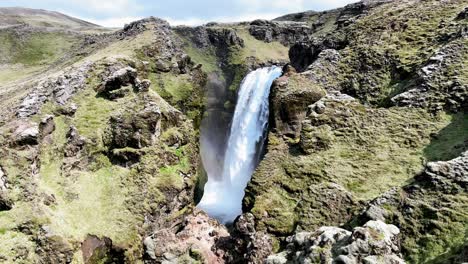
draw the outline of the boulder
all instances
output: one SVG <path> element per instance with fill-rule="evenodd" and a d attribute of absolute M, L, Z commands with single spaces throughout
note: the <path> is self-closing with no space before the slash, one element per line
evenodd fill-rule
<path fill-rule="evenodd" d="M 86 142 L 86 139 L 82 136 L 80 136 L 78 131 L 76 127 L 72 125 L 73 126 L 70 126 L 69 130 L 66 135 L 67 141 L 67 143 L 65 149 L 65 157 L 73 157 L 78 155 L 78 154 L 83 148 Z"/>
<path fill-rule="evenodd" d="M 138 149 L 150 146 L 156 142 L 156 138 L 161 134 L 161 112 L 158 105 L 153 102 L 148 102 L 142 110 L 135 113 L 133 109 L 127 109 L 126 111 L 114 114 L 110 119 L 110 125 L 109 134 L 107 139 L 107 143 L 112 149 L 117 148 L 124 148 L 128 147 Z"/>
<path fill-rule="evenodd" d="M 111 239 L 105 236 L 101 238 L 97 236 L 88 234 L 84 241 L 82 242 L 81 247 L 83 258 L 84 264 L 107 263 L 124 263 L 125 256 L 123 250 L 119 248 L 114 247 Z"/>
<path fill-rule="evenodd" d="M 11 200 L 8 198 L 7 193 L 7 187 L 8 187 L 7 183 L 7 179 L 6 175 L 1 167 L 0 168 L 0 211 L 10 210 L 11 209 L 13 205 Z"/>
<path fill-rule="evenodd" d="M 300 263 L 386 263 L 391 264 L 404 262 L 401 258 L 399 246 L 399 229 L 393 225 L 388 225 L 381 221 L 369 221 L 364 226 L 354 228 L 352 232 L 336 227 L 322 227 L 314 232 L 301 232 L 287 238 L 288 244 L 285 251 L 279 253 L 268 257 L 266 261 L 267 264 Z M 375 260 L 380 260 L 377 262 L 371 262 Z"/>
<path fill-rule="evenodd" d="M 140 92 L 148 92 L 151 85 L 151 81 L 147 79 L 141 80 L 141 81 L 137 79 L 136 86 L 137 91 Z"/>
<path fill-rule="evenodd" d="M 37 145 L 38 143 L 39 131 L 39 127 L 37 123 L 32 122 L 24 120 L 19 120 L 15 122 L 16 127 L 14 131 L 12 136 L 14 144 L 19 145 Z"/>
<path fill-rule="evenodd" d="M 313 83 L 311 83 L 309 79 L 302 75 L 289 71 L 289 73 L 275 80 L 271 88 L 270 101 L 270 110 L 271 118 L 273 121 L 273 128 L 282 134 L 296 139 L 299 135 L 302 127 L 302 122 L 306 116 L 308 110 L 308 106 L 318 101 L 325 95 L 325 91 L 321 88 Z"/>
<path fill-rule="evenodd" d="M 108 96 L 112 92 L 119 89 L 123 86 L 134 85 L 136 84 L 137 71 L 133 68 L 129 66 L 115 70 L 111 69 L 108 76 L 104 77 L 104 78 L 100 86 L 97 87 L 96 90 L 100 95 Z"/>
<path fill-rule="evenodd" d="M 55 130 L 55 126 L 54 117 L 53 115 L 46 115 L 41 121 L 39 125 L 39 127 L 40 137 L 43 138 L 49 135 Z"/>

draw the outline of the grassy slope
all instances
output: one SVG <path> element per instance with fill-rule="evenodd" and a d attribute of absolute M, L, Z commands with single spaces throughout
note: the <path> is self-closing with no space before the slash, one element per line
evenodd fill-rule
<path fill-rule="evenodd" d="M 0 213 L 0 241 L 1 252 L 9 252 L 8 255 L 1 254 L 7 262 L 20 257 L 24 263 L 33 263 L 37 257 L 34 253 L 35 245 L 29 236 L 17 230 L 25 222 L 33 222 L 33 229 L 46 224 L 53 232 L 69 241 L 74 249 L 79 251 L 78 244 L 89 233 L 110 237 L 116 244 L 128 248 L 127 254 L 128 260 L 134 261 L 133 255 L 141 256 L 141 228 L 144 214 L 157 211 L 161 207 L 159 203 L 172 202 L 173 198 L 165 197 L 178 189 L 177 193 L 187 186 L 182 175 L 195 175 L 194 170 L 198 165 L 197 141 L 194 137 L 198 131 L 192 127 L 192 119 L 198 119 L 199 112 L 192 114 L 191 118 L 178 125 L 171 124 L 176 120 L 168 120 L 161 137 L 161 141 L 153 147 L 145 149 L 138 168 L 130 169 L 112 164 L 106 156 L 108 149 L 103 140 L 108 129 L 108 121 L 111 115 L 126 110 L 130 119 L 144 106 L 146 100 L 156 101 L 163 113 L 176 111 L 155 93 L 151 92 L 140 98 L 133 93 L 120 100 L 112 101 L 96 96 L 94 89 L 99 83 L 99 74 L 105 67 L 101 61 L 116 59 L 127 64 L 130 57 L 138 60 L 137 68 L 141 69 L 137 56 L 145 46 L 151 46 L 154 40 L 153 32 L 149 30 L 133 37 L 113 43 L 83 59 L 98 62 L 90 76 L 86 89 L 79 93 L 71 100 L 78 105 L 78 110 L 74 117 L 61 116 L 57 110 L 61 107 L 49 102 L 43 108 L 40 114 L 31 118 L 38 122 L 42 116 L 51 113 L 55 115 L 56 129 L 53 133 L 51 143 L 44 142 L 40 149 L 40 171 L 33 182 L 37 189 L 32 190 L 31 197 L 40 196 L 27 202 L 20 202 L 25 199 L 22 194 L 27 186 L 31 186 L 27 171 L 31 151 L 17 151 L 7 148 L 1 149 L 8 158 L 1 162 L 15 190 L 10 193 L 15 203 L 15 209 Z M 76 126 L 80 134 L 87 139 L 85 163 L 78 168 L 63 169 L 65 137 L 70 125 Z M 38 47 L 37 56 L 27 62 L 31 65 L 42 65 L 52 62 L 62 54 L 52 53 L 49 61 L 43 60 L 49 51 L 44 39 L 39 39 L 27 47 Z M 170 92 L 175 94 L 175 101 L 188 99 L 184 86 L 176 85 L 173 81 L 184 80 L 183 74 L 179 79 L 169 73 L 164 75 L 164 82 Z M 73 39 L 61 39 L 58 35 L 56 39 L 50 39 L 55 52 L 63 52 L 59 47 L 69 47 L 74 43 Z M 175 136 L 186 138 L 190 144 L 177 147 L 169 147 L 166 142 L 171 142 Z M 5 49 L 4 54 L 9 55 L 11 60 L 21 60 L 27 57 L 27 49 L 21 54 L 11 56 L 12 52 Z M 24 245 L 28 254 L 9 250 L 15 242 Z M 55 203 L 49 206 L 43 205 L 40 197 L 55 196 Z M 197 92 L 199 87 L 190 82 L 190 91 Z M 81 263 L 81 254 L 75 254 L 74 262 Z M 141 70 L 139 76 L 148 76 L 148 70 Z M 21 218 L 16 217 L 19 211 L 24 212 Z M 131 149 L 113 151 L 137 151 Z M 60 46 L 60 40 L 67 43 Z"/>

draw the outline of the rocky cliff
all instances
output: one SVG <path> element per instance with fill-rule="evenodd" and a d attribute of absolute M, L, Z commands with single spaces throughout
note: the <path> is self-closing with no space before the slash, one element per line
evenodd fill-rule
<path fill-rule="evenodd" d="M 402 263 L 459 263 L 467 261 L 467 217 L 468 85 L 468 8 L 463 0 L 437 1 L 379 1 L 358 2 L 336 10 L 293 14 L 276 19 L 227 24 L 212 23 L 197 27 L 172 27 L 161 19 L 149 18 L 131 23 L 120 30 L 110 30 L 55 13 L 33 10 L 0 10 L 8 26 L 0 28 L 0 64 L 0 261 L 7 263 Z M 249 70 L 272 64 L 284 66 L 283 76 L 274 81 L 270 97 L 270 129 L 265 154 L 246 190 L 242 215 L 228 228 L 194 207 L 202 195 L 207 171 L 218 171 L 223 164 L 204 169 L 200 160 L 221 161 L 240 82 Z"/>

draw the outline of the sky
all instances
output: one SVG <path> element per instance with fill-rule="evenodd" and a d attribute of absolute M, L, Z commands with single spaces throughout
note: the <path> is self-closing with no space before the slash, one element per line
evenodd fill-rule
<path fill-rule="evenodd" d="M 321 11 L 338 7 L 357 1 L 353 0 L 152 0 L 39 0 L 0 0 L 0 7 L 24 7 L 45 9 L 56 11 L 92 22 L 106 27 L 121 27 L 126 23 L 150 16 L 155 16 L 165 19 L 173 25 L 200 25 L 211 21 L 222 22 L 247 21 L 258 19 L 271 19 L 285 14 L 310 10 Z"/>

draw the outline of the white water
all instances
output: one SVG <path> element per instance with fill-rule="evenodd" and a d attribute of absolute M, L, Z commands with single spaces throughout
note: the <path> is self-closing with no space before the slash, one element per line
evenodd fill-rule
<path fill-rule="evenodd" d="M 240 88 L 237 103 L 232 122 L 223 164 L 222 175 L 208 175 L 208 181 L 205 186 L 204 194 L 198 206 L 205 211 L 211 216 L 224 223 L 232 222 L 236 217 L 242 213 L 242 200 L 244 195 L 244 191 L 258 163 L 260 152 L 265 139 L 265 131 L 268 123 L 269 109 L 269 99 L 270 88 L 274 79 L 278 78 L 282 72 L 280 67 L 273 66 L 256 70 L 248 74 L 243 81 Z"/>

